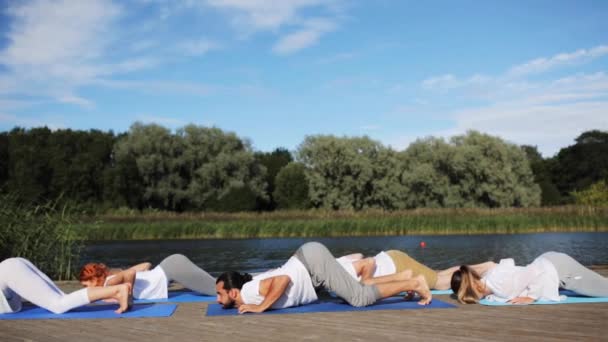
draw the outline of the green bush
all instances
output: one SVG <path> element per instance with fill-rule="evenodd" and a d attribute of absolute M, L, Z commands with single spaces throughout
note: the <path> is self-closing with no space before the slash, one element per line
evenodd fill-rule
<path fill-rule="evenodd" d="M 22 257 L 28 259 L 53 279 L 70 279 L 77 264 L 82 241 L 73 228 L 67 208 L 56 208 L 56 202 L 36 206 L 32 205 L 17 204 L 16 196 L 4 195 L 0 197 L 0 260 L 10 257 Z"/>
<path fill-rule="evenodd" d="M 572 194 L 575 199 L 576 203 L 581 205 L 600 206 L 608 206 L 608 182 L 604 180 L 598 182 L 591 185 L 588 189 L 578 192 L 573 192 Z"/>

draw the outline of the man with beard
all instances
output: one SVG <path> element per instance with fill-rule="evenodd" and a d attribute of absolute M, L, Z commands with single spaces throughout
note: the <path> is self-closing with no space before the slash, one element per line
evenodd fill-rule
<path fill-rule="evenodd" d="M 218 277 L 216 283 L 217 301 L 226 308 L 237 307 L 240 313 L 250 312 L 259 313 L 271 308 L 278 309 L 307 304 L 317 300 L 316 289 L 323 289 L 333 292 L 351 305 L 358 307 L 371 305 L 381 299 L 393 296 L 402 292 L 413 291 L 418 293 L 421 298 L 418 304 L 425 305 L 431 303 L 431 294 L 424 277 L 420 276 L 409 279 L 366 285 L 360 283 L 348 274 L 324 245 L 317 242 L 310 242 L 301 246 L 291 258 L 282 267 L 254 276 L 233 271 L 224 273 Z"/>

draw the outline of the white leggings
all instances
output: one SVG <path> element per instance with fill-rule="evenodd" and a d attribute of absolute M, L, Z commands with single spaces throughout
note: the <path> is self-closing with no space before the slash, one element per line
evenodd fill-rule
<path fill-rule="evenodd" d="M 69 294 L 65 294 L 51 281 L 47 275 L 42 272 L 29 261 L 23 258 L 10 258 L 0 262 L 0 290 L 5 292 L 9 289 L 24 299 L 38 306 L 57 314 L 63 313 L 71 309 L 90 303 L 88 296 L 88 292 L 86 288 L 78 290 Z"/>

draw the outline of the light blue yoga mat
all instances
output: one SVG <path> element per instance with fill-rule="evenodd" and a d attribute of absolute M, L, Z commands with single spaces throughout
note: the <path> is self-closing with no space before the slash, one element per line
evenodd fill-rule
<path fill-rule="evenodd" d="M 568 304 L 593 303 L 608 303 L 608 297 L 589 297 L 581 295 L 571 291 L 565 290 L 560 291 L 560 295 L 564 295 L 568 297 L 563 301 L 556 302 L 554 301 L 545 301 L 543 300 L 534 302 L 528 305 L 545 305 Z M 521 304 L 513 304 L 501 302 L 493 301 L 489 301 L 485 299 L 481 299 L 479 303 L 483 305 L 490 306 L 524 306 Z"/>
<path fill-rule="evenodd" d="M 449 295 L 453 294 L 453 292 L 450 288 L 450 290 L 431 290 L 431 293 L 434 295 Z"/>
<path fill-rule="evenodd" d="M 169 302 L 173 303 L 186 302 L 215 302 L 217 297 L 215 296 L 202 295 L 192 291 L 169 291 L 167 299 L 135 299 L 133 303 L 160 303 Z"/>
<path fill-rule="evenodd" d="M 344 302 L 324 301 L 319 301 L 309 304 L 296 307 L 266 311 L 262 314 L 283 314 L 304 313 L 327 312 L 365 311 L 384 310 L 424 309 L 449 308 L 454 308 L 457 306 L 434 299 L 428 306 L 420 305 L 415 301 L 405 301 L 400 297 L 392 297 L 380 301 L 373 305 L 364 307 L 354 307 Z M 232 309 L 223 309 L 220 304 L 209 304 L 207 311 L 207 316 L 225 316 L 238 315 L 238 311 L 236 308 Z"/>
<path fill-rule="evenodd" d="M 105 319 L 128 318 L 168 317 L 172 315 L 178 305 L 172 304 L 144 304 L 142 305 L 135 305 L 127 312 L 120 314 L 116 314 L 117 305 L 90 305 L 77 308 L 62 314 L 55 314 L 39 307 L 33 306 L 25 306 L 20 312 L 12 313 L 0 314 L 0 320 L 23 320 L 46 319 Z"/>

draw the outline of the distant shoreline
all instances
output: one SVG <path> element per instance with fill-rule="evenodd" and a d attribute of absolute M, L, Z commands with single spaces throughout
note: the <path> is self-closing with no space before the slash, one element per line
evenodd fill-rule
<path fill-rule="evenodd" d="M 192 213 L 180 214 L 164 212 L 143 213 L 126 215 L 104 215 L 75 224 L 77 234 L 86 240 L 151 240 L 180 239 L 216 239 L 340 237 L 421 235 L 459 235 L 591 232 L 608 232 L 608 207 L 565 207 L 518 209 L 428 209 L 390 212 L 380 211 L 350 212 L 340 211 L 336 212 L 311 210 L 262 213 Z"/>

